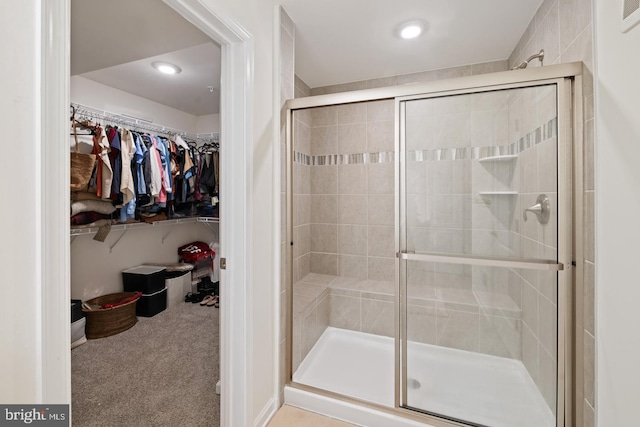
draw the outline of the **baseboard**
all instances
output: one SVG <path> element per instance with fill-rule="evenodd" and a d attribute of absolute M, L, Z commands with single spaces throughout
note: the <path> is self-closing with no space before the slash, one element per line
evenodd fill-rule
<path fill-rule="evenodd" d="M 278 406 L 277 399 L 271 398 L 267 403 L 256 419 L 254 423 L 254 427 L 265 427 L 278 410 Z"/>

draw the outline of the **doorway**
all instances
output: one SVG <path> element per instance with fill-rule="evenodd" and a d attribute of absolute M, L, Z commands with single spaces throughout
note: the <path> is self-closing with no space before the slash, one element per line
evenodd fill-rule
<path fill-rule="evenodd" d="M 221 171 L 223 178 L 220 193 L 237 195 L 221 206 L 220 216 L 229 219 L 220 231 L 221 242 L 227 242 L 221 256 L 235 261 L 221 274 L 221 281 L 239 284 L 221 292 L 227 306 L 221 307 L 221 376 L 222 382 L 221 425 L 244 425 L 246 420 L 246 406 L 247 366 L 242 363 L 231 364 L 232 360 L 244 360 L 249 337 L 241 334 L 241 339 L 231 339 L 230 326 L 243 331 L 248 325 L 245 311 L 247 266 L 252 261 L 246 231 L 252 212 L 247 190 L 252 163 L 250 151 L 250 91 L 252 76 L 246 71 L 252 59 L 251 35 L 241 30 L 235 21 L 221 12 L 215 14 L 194 0 L 167 0 L 167 4 L 222 46 L 223 55 L 221 130 L 226 140 L 233 141 L 221 154 L 221 163 L 238 165 Z M 70 298 L 69 275 L 68 174 L 68 148 L 62 144 L 48 144 L 42 159 L 46 178 L 43 191 L 47 196 L 44 202 L 48 215 L 42 229 L 48 255 L 43 261 L 43 269 L 48 272 L 47 286 L 43 286 L 43 334 L 46 338 L 43 348 L 43 360 L 55 365 L 56 369 L 43 369 L 43 395 L 54 401 L 61 400 L 61 393 L 70 402 L 70 354 L 61 350 L 61 343 L 69 342 L 68 311 L 66 303 Z M 44 77 L 43 89 L 45 102 L 43 121 L 49 137 L 63 142 L 68 139 L 69 73 L 69 19 L 70 1 L 48 3 L 44 10 L 43 31 L 52 38 L 44 50 Z M 59 369 L 59 354 L 66 354 L 64 361 L 65 369 Z M 231 98 L 235 102 L 232 109 L 229 102 Z"/>

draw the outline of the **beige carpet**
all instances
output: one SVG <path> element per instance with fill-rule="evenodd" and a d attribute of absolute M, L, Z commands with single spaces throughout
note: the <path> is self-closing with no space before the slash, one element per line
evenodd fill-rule
<path fill-rule="evenodd" d="M 294 407 L 287 405 L 283 405 L 278 411 L 267 427 L 354 427 L 354 425 L 343 422 Z"/>
<path fill-rule="evenodd" d="M 134 327 L 117 335 L 88 342 L 72 351 L 72 414 L 73 426 L 155 426 L 201 426 L 214 427 L 219 426 L 220 397 L 215 392 L 215 385 L 219 378 L 219 309 L 188 303 L 182 303 L 151 318 L 140 318 Z"/>

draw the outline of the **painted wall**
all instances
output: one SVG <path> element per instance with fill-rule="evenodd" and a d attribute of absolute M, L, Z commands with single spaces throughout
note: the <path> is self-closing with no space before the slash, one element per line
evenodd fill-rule
<path fill-rule="evenodd" d="M 125 114 L 151 121 L 155 124 L 171 127 L 193 133 L 197 132 L 196 123 L 198 117 L 158 103 L 91 80 L 80 76 L 71 76 L 71 101 L 87 106 L 105 110 L 109 112 Z"/>
<path fill-rule="evenodd" d="M 4 182 L 14 182 L 19 177 L 19 211 L 4 209 L 2 215 L 3 246 L 1 260 L 4 273 L 1 309 L 9 324 L 0 333 L 0 374 L 3 378 L 0 396 L 1 402 L 39 402 L 41 398 L 41 346 L 45 340 L 41 327 L 42 311 L 40 270 L 43 245 L 39 231 L 40 217 L 46 213 L 42 203 L 41 180 L 38 164 L 40 142 L 39 127 L 42 110 L 40 95 L 41 69 L 41 14 L 42 0 L 26 0 L 5 5 L 0 16 L 0 26 L 12 36 L 0 39 L 0 52 L 20 67 L 1 67 L 0 72 L 0 85 L 3 95 L 0 101 L 0 113 L 6 122 L 5 136 L 7 141 L 1 176 Z M 254 76 L 252 110 L 253 143 L 252 200 L 254 211 L 248 234 L 251 235 L 253 252 L 249 301 L 253 301 L 254 310 L 248 314 L 252 352 L 247 355 L 251 363 L 248 414 L 251 421 L 261 418 L 264 409 L 276 396 L 275 359 L 275 326 L 273 305 L 275 286 L 274 280 L 274 205 L 278 200 L 274 187 L 274 143 L 277 133 L 277 122 L 274 126 L 274 96 L 279 84 L 274 84 L 273 1 L 231 0 L 206 0 L 207 6 L 231 16 L 252 35 L 255 52 L 253 67 Z M 8 186 L 4 186 L 3 195 L 9 200 Z M 64 355 L 60 354 L 57 359 L 64 361 Z M 57 396 L 63 402 L 67 397 Z M 16 226 L 18 215 L 20 226 Z M 67 197 L 62 190 L 61 197 Z"/>
<path fill-rule="evenodd" d="M 0 255 L 0 262 L 4 273 L 0 309 L 8 323 L 0 331 L 0 375 L 3 379 L 0 389 L 0 401 L 7 403 L 37 402 L 42 399 L 41 362 L 42 335 L 41 326 L 42 294 L 40 276 L 42 244 L 39 231 L 41 200 L 39 165 L 40 119 L 40 1 L 31 0 L 4 6 L 0 18 L 0 25 L 11 37 L 0 37 L 0 50 L 5 58 L 11 58 L 11 62 L 20 66 L 0 67 L 0 85 L 3 95 L 0 99 L 0 115 L 6 125 L 5 133 L 6 139 L 4 158 L 0 172 L 3 181 L 10 182 L 19 176 L 21 190 L 19 196 L 10 191 L 10 186 L 3 186 L 2 195 L 5 201 L 12 197 L 19 210 L 3 209 L 1 215 L 3 243 Z"/>
<path fill-rule="evenodd" d="M 638 216 L 640 209 L 640 169 L 637 162 L 640 157 L 640 59 L 636 53 L 640 44 L 640 25 L 625 34 L 620 32 L 620 1 L 595 0 L 596 20 L 595 44 L 596 48 L 596 116 L 597 142 L 595 151 L 597 196 L 596 200 L 597 284 L 596 288 L 597 314 L 596 318 L 597 356 L 596 360 L 597 406 L 597 422 L 599 426 L 621 426 L 634 424 L 637 419 L 637 385 L 640 381 L 638 358 L 640 351 L 640 337 L 634 328 L 640 321 L 637 304 L 640 299 L 640 290 L 638 286 L 638 243 L 640 239 Z"/>
<path fill-rule="evenodd" d="M 275 317 L 274 302 L 278 285 L 275 281 L 275 252 L 279 247 L 279 225 L 275 219 L 276 204 L 280 203 L 279 190 L 280 174 L 275 165 L 279 163 L 280 152 L 277 148 L 279 121 L 279 114 L 275 113 L 280 95 L 280 79 L 276 74 L 277 66 L 273 61 L 277 59 L 275 42 L 278 29 L 275 25 L 274 7 L 276 0 L 259 1 L 251 0 L 202 0 L 203 4 L 213 10 L 224 12 L 251 34 L 254 54 L 252 71 L 253 76 L 251 124 L 253 129 L 252 146 L 253 168 L 251 172 L 251 203 L 253 207 L 252 219 L 247 232 L 252 250 L 251 269 L 249 273 L 249 288 L 251 293 L 247 296 L 251 309 L 247 314 L 250 345 L 247 356 L 250 364 L 249 375 L 251 387 L 247 391 L 249 406 L 247 410 L 248 418 L 252 425 L 265 419 L 272 405 L 276 404 L 277 394 L 276 349 L 277 323 Z"/>
<path fill-rule="evenodd" d="M 196 117 L 196 128 L 195 132 L 199 134 L 206 133 L 216 133 L 220 132 L 220 114 L 210 114 L 209 115 L 199 116 Z"/>

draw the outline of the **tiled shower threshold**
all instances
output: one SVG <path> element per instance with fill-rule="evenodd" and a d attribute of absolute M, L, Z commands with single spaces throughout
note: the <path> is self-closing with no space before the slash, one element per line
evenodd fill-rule
<path fill-rule="evenodd" d="M 550 427 L 555 425 L 554 417 L 521 361 L 432 345 L 411 342 L 408 346 L 408 402 L 410 406 L 455 418 L 493 427 Z M 394 399 L 394 340 L 388 337 L 341 329 L 328 327 L 294 374 L 293 381 L 300 383 L 386 406 L 393 407 Z"/>

